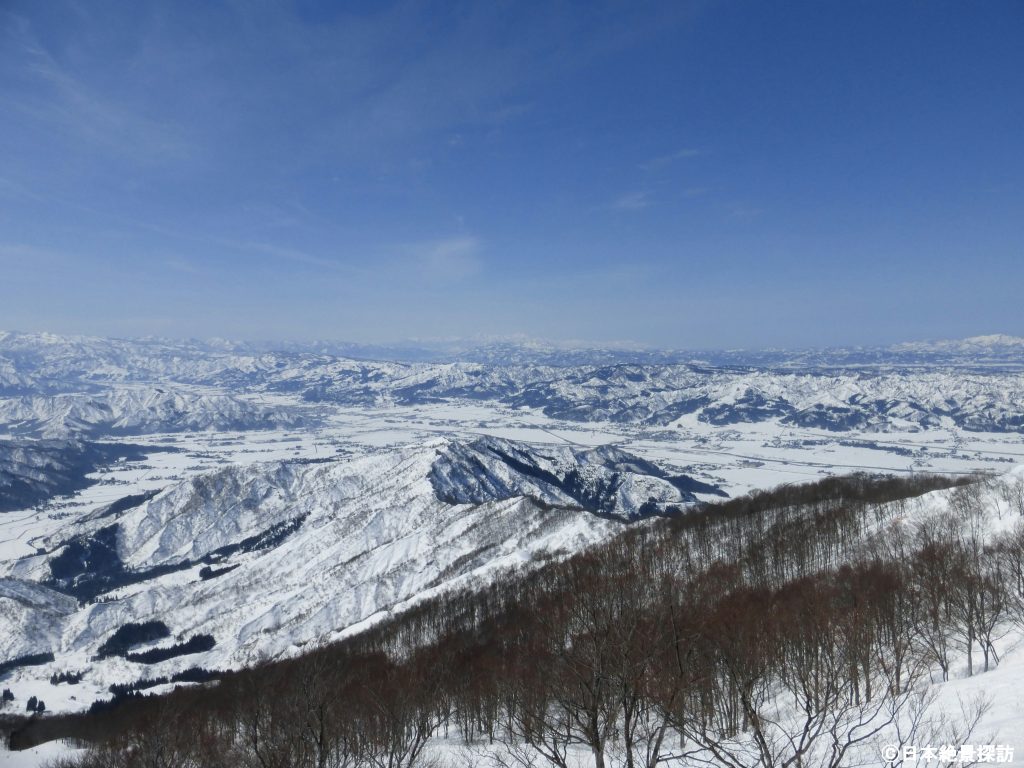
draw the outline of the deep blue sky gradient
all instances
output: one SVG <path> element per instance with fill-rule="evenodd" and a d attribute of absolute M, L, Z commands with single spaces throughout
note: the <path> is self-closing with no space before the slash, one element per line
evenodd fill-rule
<path fill-rule="evenodd" d="M 513 334 L 596 341 L 625 340 L 677 348 L 866 344 L 1000 332 L 1024 335 L 1024 7 L 1020 0 L 599 3 L 50 2 L 0 2 L 0 328 L 105 334 L 383 341 L 406 338 Z"/>

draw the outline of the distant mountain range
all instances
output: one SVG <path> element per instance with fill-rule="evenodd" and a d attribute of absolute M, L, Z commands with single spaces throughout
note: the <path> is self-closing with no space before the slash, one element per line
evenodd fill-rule
<path fill-rule="evenodd" d="M 59 354 L 84 362 L 97 353 L 112 365 L 107 374 L 116 374 L 119 366 L 137 364 L 149 356 L 212 360 L 232 356 L 255 358 L 263 356 L 321 356 L 359 360 L 413 363 L 476 363 L 497 366 L 532 365 L 564 367 L 568 366 L 630 364 L 647 365 L 689 363 L 759 367 L 812 368 L 835 367 L 942 365 L 982 369 L 997 366 L 1024 369 L 1024 338 L 1000 334 L 977 336 L 964 339 L 912 342 L 883 346 L 865 346 L 783 349 L 659 349 L 624 343 L 606 345 L 551 341 L 523 338 L 422 340 L 383 344 L 328 341 L 296 342 L 242 342 L 219 339 L 201 341 L 155 338 L 123 339 L 0 331 L 0 382 L 17 375 L 4 366 L 12 358 L 32 367 L 32 363 Z"/>
<path fill-rule="evenodd" d="M 417 404 L 468 400 L 539 409 L 550 417 L 576 421 L 606 421 L 666 426 L 683 417 L 714 425 L 764 421 L 829 430 L 914 430 L 946 425 L 972 431 L 1017 432 L 1024 430 L 1024 340 L 1002 336 L 979 337 L 962 341 L 901 345 L 883 350 L 830 350 L 814 352 L 709 353 L 699 362 L 599 362 L 564 364 L 506 361 L 513 353 L 502 352 L 503 364 L 475 362 L 432 363 L 358 360 L 317 351 L 259 351 L 243 344 L 125 340 L 0 333 L 0 431 L 15 436 L 92 438 L 178 431 L 276 428 L 315 423 L 327 409 L 339 405 L 358 407 Z M 569 358 L 606 355 L 598 350 L 565 351 Z M 549 355 L 530 348 L 529 355 Z"/>
<path fill-rule="evenodd" d="M 932 365 L 947 365 L 972 367 L 1005 366 L 1016 369 L 1024 367 L 1024 338 L 996 334 L 957 340 L 903 343 L 894 345 L 797 349 L 665 350 L 627 344 L 605 345 L 558 343 L 532 339 L 448 340 L 375 345 L 331 342 L 313 342 L 305 344 L 227 344 L 235 350 L 311 352 L 355 359 L 445 363 L 466 362 L 502 366 L 527 364 L 557 366 L 632 364 L 645 365 L 688 363 L 763 367 L 776 366 L 785 368 Z"/>

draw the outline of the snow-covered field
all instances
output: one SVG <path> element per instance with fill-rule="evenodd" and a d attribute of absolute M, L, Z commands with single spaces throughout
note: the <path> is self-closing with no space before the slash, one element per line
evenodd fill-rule
<path fill-rule="evenodd" d="M 38 509 L 16 511 L 0 516 L 0 561 L 33 553 L 32 540 L 52 533 L 77 515 L 132 494 L 162 488 L 177 480 L 228 465 L 302 458 L 313 459 L 362 455 L 440 437 L 496 436 L 528 443 L 588 446 L 612 445 L 721 486 L 732 495 L 789 482 L 813 480 L 824 475 L 857 472 L 935 472 L 942 473 L 1001 472 L 1024 460 L 1024 439 L 1019 434 L 967 432 L 954 427 L 902 433 L 840 432 L 786 427 L 775 422 L 743 423 L 724 426 L 709 425 L 691 416 L 680 418 L 671 426 L 655 428 L 610 422 L 584 423 L 549 418 L 538 410 L 469 402 L 375 408 L 336 408 L 323 425 L 304 429 L 184 432 L 136 436 L 130 442 L 155 448 L 142 462 L 122 462 L 109 470 L 91 475 L 99 482 L 69 498 L 60 498 Z M 277 396 L 279 406 L 290 398 Z"/>
<path fill-rule="evenodd" d="M 538 410 L 469 402 L 426 405 L 334 409 L 326 424 L 313 428 L 157 434 L 133 437 L 131 443 L 178 450 L 150 453 L 143 465 L 127 462 L 110 472 L 96 475 L 101 484 L 49 506 L 68 511 L 106 503 L 133 492 L 160 487 L 169 481 L 222 466 L 294 458 L 322 459 L 342 455 L 356 455 L 419 442 L 435 437 L 495 436 L 530 443 L 586 446 L 613 445 L 680 469 L 696 469 L 703 479 L 721 479 L 732 493 L 831 474 L 860 471 L 877 472 L 1001 473 L 1024 460 L 1024 436 L 1012 433 L 967 432 L 952 426 L 915 432 L 893 433 L 799 429 L 766 422 L 713 426 L 689 416 L 661 428 L 606 422 L 576 422 L 549 418 Z M 5 530 L 11 518 L 2 520 Z"/>
<path fill-rule="evenodd" d="M 7 751 L 0 744 L 0 766 L 7 768 L 43 768 L 56 759 L 70 757 L 80 754 L 80 750 L 64 742 L 49 742 L 34 748 L 15 752 Z"/>

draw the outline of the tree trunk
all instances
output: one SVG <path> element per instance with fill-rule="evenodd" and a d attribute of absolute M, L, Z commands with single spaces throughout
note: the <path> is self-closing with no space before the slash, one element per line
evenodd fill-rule
<path fill-rule="evenodd" d="M 967 653 L 968 667 L 968 675 L 969 677 L 973 676 L 973 651 L 974 633 L 972 628 L 968 633 Z"/>

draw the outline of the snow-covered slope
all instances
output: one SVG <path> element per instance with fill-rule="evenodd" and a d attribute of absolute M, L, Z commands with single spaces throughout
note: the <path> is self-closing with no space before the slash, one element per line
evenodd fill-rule
<path fill-rule="evenodd" d="M 141 456 L 135 446 L 111 444 L 96 445 L 73 440 L 32 440 L 0 439 L 0 512 L 29 507 L 58 495 L 71 493 L 89 485 L 91 481 L 86 476 L 100 465 L 122 458 Z"/>
<path fill-rule="evenodd" d="M 36 654 L 51 653 L 60 646 L 60 631 L 64 621 L 78 608 L 78 602 L 73 598 L 32 582 L 0 577 L 0 625 L 4 630 L 3 652 L 0 656 L 0 663 Z"/>
<path fill-rule="evenodd" d="M 227 394 L 191 390 L 184 388 L 134 387 L 113 387 L 104 392 L 25 396 L 0 400 L 0 430 L 14 434 L 50 437 L 85 436 L 89 437 L 135 435 L 163 432 L 214 430 L 268 429 L 299 426 L 310 419 L 309 409 L 271 407 Z"/>
<path fill-rule="evenodd" d="M 718 489 L 684 476 L 672 477 L 655 465 L 610 446 L 589 450 L 567 447 L 537 447 L 486 437 L 471 443 L 453 443 L 440 455 L 431 467 L 430 478 L 438 498 L 453 504 L 480 504 L 496 498 L 527 496 L 548 504 L 579 507 L 595 514 L 630 522 L 650 514 L 679 511 L 679 504 L 698 501 L 696 494 L 723 495 Z"/>
<path fill-rule="evenodd" d="M 625 521 L 677 510 L 716 489 L 666 474 L 653 465 L 615 450 L 535 449 L 505 440 L 486 438 L 468 443 L 439 441 L 351 460 L 319 463 L 281 462 L 232 467 L 184 481 L 130 507 L 99 508 L 35 544 L 40 554 L 0 564 L 0 658 L 9 659 L 29 653 L 54 652 L 52 664 L 16 670 L 15 680 L 48 677 L 54 669 L 90 669 L 87 682 L 96 695 L 111 683 L 169 674 L 197 665 L 209 668 L 235 667 L 338 635 L 409 601 L 530 560 L 540 554 L 576 550 L 617 530 Z M 213 637 L 214 647 L 151 665 L 118 658 L 92 659 L 121 626 L 162 621 L 170 635 L 154 644 L 163 648 L 196 637 Z M 69 594 L 84 603 L 69 607 Z"/>

